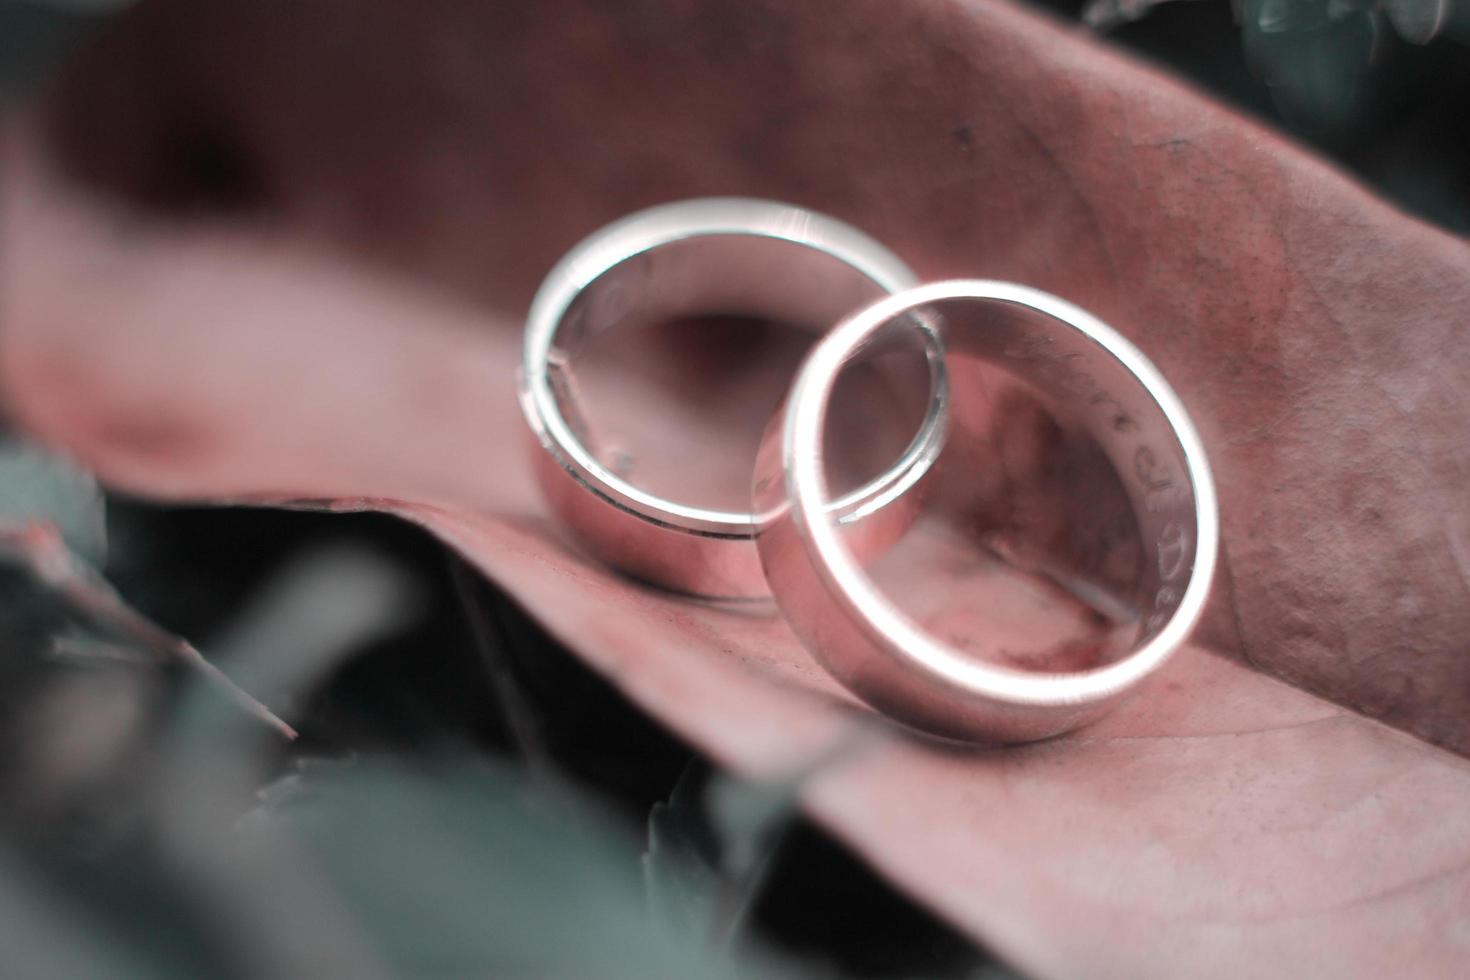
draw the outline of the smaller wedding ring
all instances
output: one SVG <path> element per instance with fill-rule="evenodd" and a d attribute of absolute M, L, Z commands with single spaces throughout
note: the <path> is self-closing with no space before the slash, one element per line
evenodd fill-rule
<path fill-rule="evenodd" d="M 519 398 L 535 440 L 536 471 L 550 509 L 598 559 L 638 579 L 692 595 L 716 598 L 757 598 L 769 594 L 753 541 L 761 520 L 756 515 L 695 506 L 658 496 L 616 473 L 591 444 L 566 376 L 583 342 L 632 319 L 644 322 L 707 314 L 755 316 L 825 333 L 843 317 L 880 297 L 915 284 L 915 276 L 902 261 L 867 235 L 837 220 L 791 205 L 752 199 L 714 198 L 685 201 L 651 208 L 609 225 L 576 246 L 551 270 L 533 300 L 526 323 Z M 908 447 L 886 472 L 834 504 L 839 522 L 901 522 L 910 503 L 903 494 L 932 460 L 944 427 L 942 358 L 935 351 L 919 362 L 934 393 L 931 409 Z"/>

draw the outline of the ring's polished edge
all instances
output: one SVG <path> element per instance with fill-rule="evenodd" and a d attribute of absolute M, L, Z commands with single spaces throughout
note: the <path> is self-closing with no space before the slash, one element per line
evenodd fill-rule
<path fill-rule="evenodd" d="M 527 316 L 523 359 L 519 374 L 519 401 L 544 458 L 537 471 L 553 511 L 605 561 L 655 584 L 707 597 L 763 598 L 768 592 L 752 542 L 763 521 L 762 515 L 690 506 L 641 489 L 602 464 L 563 414 L 552 374 L 553 358 L 573 305 L 605 276 L 650 253 L 685 243 L 734 238 L 810 249 L 814 261 L 847 267 L 850 275 L 869 282 L 871 296 L 907 289 L 918 281 L 906 264 L 869 236 L 837 220 L 790 204 L 743 198 L 705 198 L 655 206 L 608 225 L 578 244 L 550 271 L 533 299 Z M 900 459 L 882 475 L 833 504 L 845 521 L 860 521 L 900 497 L 936 456 L 944 431 L 944 365 L 933 339 L 929 368 L 936 403 Z M 730 274 L 728 269 L 712 268 L 687 274 L 716 281 Z M 837 311 L 821 326 L 824 330 L 861 302 Z M 699 283 L 676 285 L 697 290 Z"/>
<path fill-rule="evenodd" d="M 1129 341 L 1085 310 L 1040 290 L 994 280 L 960 280 L 927 284 L 880 300 L 841 323 L 808 354 L 794 383 L 779 433 L 768 433 L 756 482 L 779 485 L 790 505 L 784 517 L 757 540 L 772 591 L 798 634 L 839 680 L 882 711 L 906 723 L 945 736 L 986 741 L 1022 741 L 1051 736 L 1091 720 L 1153 672 L 1186 640 L 1203 611 L 1211 586 L 1219 539 L 1217 498 L 1203 445 L 1179 398 L 1152 363 Z M 955 302 L 1000 303 L 1043 318 L 1050 328 L 1011 330 L 1004 354 L 985 354 L 1041 381 L 1086 390 L 1089 405 L 1106 404 L 1112 417 L 1098 439 L 1119 467 L 1149 549 L 1143 572 L 1145 597 L 1141 645 L 1114 663 L 1087 671 L 1047 674 L 1022 671 L 982 662 L 934 639 L 879 593 L 823 507 L 828 494 L 819 451 L 822 428 L 832 387 L 845 362 L 881 329 L 895 319 Z M 956 324 L 944 317 L 944 342 L 952 353 L 966 342 Z M 1184 480 L 1169 466 L 1170 459 L 1182 464 Z"/>

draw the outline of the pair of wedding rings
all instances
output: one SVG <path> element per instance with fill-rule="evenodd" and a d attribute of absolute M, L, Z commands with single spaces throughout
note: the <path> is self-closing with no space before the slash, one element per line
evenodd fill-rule
<path fill-rule="evenodd" d="M 1065 300 L 1025 286 L 979 279 L 920 284 L 911 269 L 878 242 L 837 220 L 794 206 L 759 200 L 724 198 L 686 201 L 641 211 L 601 230 L 570 251 L 545 279 L 528 313 L 519 397 L 536 441 L 536 470 L 551 510 L 599 559 L 638 579 L 705 599 L 773 597 L 797 634 L 823 665 L 848 688 L 888 716 L 937 735 L 992 742 L 1024 741 L 1059 734 L 1098 716 L 1158 668 L 1187 639 L 1208 597 L 1218 542 L 1218 511 L 1212 479 L 1199 436 L 1176 395 L 1148 359 L 1119 333 Z M 985 662 L 929 634 L 877 589 L 864 567 L 908 529 L 920 509 L 918 487 L 949 437 L 950 378 L 947 359 L 955 353 L 990 361 L 1033 386 L 1095 438 L 1122 481 L 1143 548 L 1134 594 L 1134 634 L 1126 654 L 1093 669 L 1046 674 Z M 594 450 L 569 385 L 568 366 L 590 337 L 622 325 L 705 314 L 756 316 L 810 328 L 821 336 L 798 370 L 780 417 L 769 427 L 757 459 L 751 511 L 727 512 L 670 501 L 628 482 Z M 882 475 L 833 500 L 824 461 L 824 438 L 837 379 L 855 358 L 883 344 L 907 346 L 909 374 L 928 386 L 925 416 L 905 450 Z"/>

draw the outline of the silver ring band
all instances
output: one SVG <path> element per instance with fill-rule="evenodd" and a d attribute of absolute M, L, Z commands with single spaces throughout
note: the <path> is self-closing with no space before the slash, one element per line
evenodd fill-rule
<path fill-rule="evenodd" d="M 809 353 L 796 377 L 781 425 L 768 431 L 756 472 L 756 505 L 774 516 L 757 541 L 772 592 L 796 632 L 836 678 L 879 710 L 912 726 L 950 737 L 995 742 L 1025 741 L 1054 735 L 1095 718 L 1160 666 L 1188 638 L 1209 594 L 1219 537 L 1217 500 L 1203 446 L 1179 399 L 1147 357 L 1114 330 L 1069 302 L 1028 287 L 994 281 L 962 280 L 927 284 L 878 301 L 842 322 Z M 822 464 L 822 435 L 834 383 L 853 356 L 893 331 L 910 331 L 917 318 L 938 330 L 948 351 L 992 361 L 1031 384 L 1086 428 L 1108 456 L 1126 490 L 1145 549 L 1137 584 L 1137 636 L 1126 655 L 1102 667 L 1067 673 L 1028 672 L 981 661 L 930 636 L 879 592 L 827 509 L 828 490 Z"/>
<path fill-rule="evenodd" d="M 526 322 L 519 400 L 538 443 L 536 471 L 551 511 L 601 560 L 643 581 L 702 597 L 753 598 L 769 595 L 753 540 L 761 521 L 753 513 L 713 510 L 668 500 L 635 486 L 599 459 L 578 419 L 563 371 L 583 341 L 636 315 L 644 321 L 708 313 L 758 316 L 824 332 L 844 316 L 877 298 L 912 286 L 917 278 L 901 260 L 868 236 L 832 218 L 790 205 L 752 199 L 710 198 L 653 207 L 609 225 L 576 246 L 551 270 L 534 298 Z M 847 520 L 882 510 L 897 517 L 901 508 L 892 506 L 928 464 L 942 438 L 944 411 L 934 408 L 901 458 L 884 474 L 834 505 Z M 931 387 L 943 391 L 942 358 L 935 355 L 929 368 Z"/>

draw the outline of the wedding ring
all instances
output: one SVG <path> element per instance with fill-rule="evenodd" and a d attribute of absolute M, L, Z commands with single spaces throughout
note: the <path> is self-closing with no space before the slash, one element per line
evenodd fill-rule
<path fill-rule="evenodd" d="M 960 280 L 928 284 L 879 300 L 842 322 L 809 352 L 794 382 L 781 423 L 768 431 L 757 466 L 755 505 L 771 516 L 757 543 L 772 593 L 800 638 L 831 673 L 858 696 L 894 719 L 942 736 L 989 742 L 1017 742 L 1052 736 L 1094 719 L 1159 668 L 1186 640 L 1207 601 L 1218 547 L 1218 504 L 1203 445 L 1181 402 L 1152 363 L 1121 335 L 1079 307 L 1036 289 L 996 281 Z M 1125 489 L 1144 548 L 1133 602 L 1136 634 L 1124 655 L 1094 669 L 1050 673 L 1016 669 L 966 653 L 930 634 L 881 593 L 827 511 L 828 488 L 822 463 L 824 424 L 837 377 L 858 353 L 896 331 L 911 331 L 918 321 L 939 332 L 949 356 L 966 355 L 994 363 L 1033 387 L 1055 410 L 1081 425 L 1106 453 Z"/>
<path fill-rule="evenodd" d="M 768 590 L 753 540 L 762 520 L 757 515 L 688 505 L 653 494 L 618 473 L 592 442 L 568 373 L 580 347 L 591 337 L 633 319 L 644 322 L 704 314 L 755 316 L 825 332 L 846 315 L 880 297 L 914 285 L 916 277 L 904 263 L 870 237 L 834 219 L 795 206 L 762 200 L 712 197 L 650 208 L 607 226 L 576 246 L 551 270 L 532 302 L 526 324 L 519 399 L 536 441 L 536 473 L 551 511 L 597 558 L 636 578 L 691 595 L 720 598 L 764 598 Z M 903 493 L 925 470 L 943 439 L 943 361 L 930 337 L 924 355 L 914 359 L 932 393 L 930 410 L 905 451 L 885 473 L 832 504 L 839 524 L 864 523 L 866 537 L 879 542 L 885 526 L 901 524 L 913 504 Z"/>

